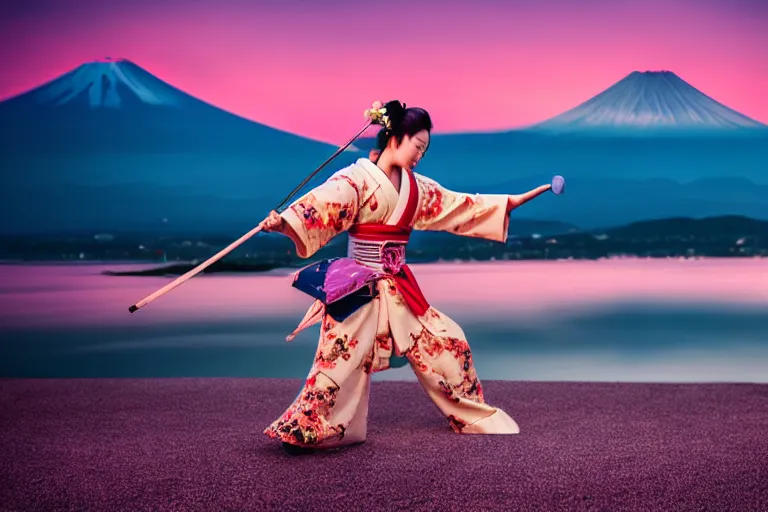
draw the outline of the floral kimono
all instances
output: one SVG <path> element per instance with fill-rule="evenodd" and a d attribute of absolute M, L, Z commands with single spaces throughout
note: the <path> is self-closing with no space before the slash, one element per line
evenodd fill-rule
<path fill-rule="evenodd" d="M 426 392 L 456 432 L 468 434 L 518 434 L 518 426 L 503 410 L 487 405 L 463 330 L 450 318 L 428 304 L 405 260 L 405 247 L 412 229 L 441 231 L 505 242 L 508 230 L 507 195 L 466 194 L 449 191 L 427 177 L 403 170 L 399 194 L 387 175 L 369 159 L 361 158 L 294 202 L 281 215 L 293 229 L 298 256 L 308 259 L 335 236 L 346 231 L 349 235 L 348 257 L 322 261 L 297 272 L 293 285 L 317 298 L 293 334 L 316 323 L 322 324 L 314 363 L 298 397 L 263 433 L 290 444 L 307 447 L 326 448 L 361 442 L 366 439 L 370 374 L 390 368 L 390 357 L 405 356 Z"/>

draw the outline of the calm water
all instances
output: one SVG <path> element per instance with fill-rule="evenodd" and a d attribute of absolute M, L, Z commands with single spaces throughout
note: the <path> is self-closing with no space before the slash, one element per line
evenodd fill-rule
<path fill-rule="evenodd" d="M 768 382 L 768 260 L 636 260 L 466 263 L 412 266 L 430 303 L 459 322 L 467 334 L 482 379 L 537 380 L 692 381 Z M 316 325 L 288 344 L 283 339 L 301 319 L 312 300 L 291 287 L 291 273 L 282 270 L 266 274 L 198 276 L 131 315 L 126 308 L 173 280 L 154 277 L 112 277 L 99 274 L 106 269 L 139 268 L 143 265 L 0 265 L 0 377 L 304 377 L 311 365 L 319 329 Z M 377 374 L 374 379 L 414 379 L 408 366 Z"/>

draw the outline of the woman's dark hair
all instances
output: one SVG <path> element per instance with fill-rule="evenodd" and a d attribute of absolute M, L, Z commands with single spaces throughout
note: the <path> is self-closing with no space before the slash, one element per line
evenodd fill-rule
<path fill-rule="evenodd" d="M 430 116 L 427 111 L 421 108 L 407 108 L 398 101 L 394 100 L 385 104 L 391 123 L 391 129 L 384 128 L 377 134 L 377 149 L 382 152 L 386 147 L 390 138 L 394 137 L 398 143 L 401 143 L 405 135 L 411 137 L 423 130 L 431 132 L 433 125 Z"/>

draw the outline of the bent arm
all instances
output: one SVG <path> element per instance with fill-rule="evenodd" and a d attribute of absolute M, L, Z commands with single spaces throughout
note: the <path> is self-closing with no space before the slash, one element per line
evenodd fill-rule
<path fill-rule="evenodd" d="M 301 258 L 309 258 L 336 236 L 349 229 L 357 216 L 359 209 L 359 201 L 356 184 L 353 178 L 340 172 L 335 175 L 294 202 L 280 215 L 285 221 L 280 231 L 294 241 L 297 255 Z"/>

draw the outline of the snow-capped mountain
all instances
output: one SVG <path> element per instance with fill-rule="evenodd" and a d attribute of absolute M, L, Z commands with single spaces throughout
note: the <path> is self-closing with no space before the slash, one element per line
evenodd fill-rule
<path fill-rule="evenodd" d="M 155 230 L 193 233 L 248 230 L 337 148 L 266 126 L 222 110 L 186 94 L 133 63 L 112 59 L 84 64 L 50 82 L 0 104 L 0 218 L 14 219 L 0 226 L 0 233 L 68 232 L 82 230 Z M 667 215 L 712 215 L 726 213 L 762 216 L 768 144 L 760 137 L 721 137 L 715 145 L 707 137 L 548 137 L 529 129 L 498 133 L 436 135 L 419 171 L 434 177 L 446 187 L 469 192 L 517 193 L 548 181 L 555 172 L 569 179 L 570 196 L 537 200 L 521 210 L 523 217 L 549 218 L 589 227 L 609 220 L 633 221 Z M 652 127 L 702 123 L 706 126 L 763 126 L 713 101 L 675 77 L 658 74 L 634 74 L 587 103 L 541 126 L 586 133 L 586 128 L 606 128 L 610 134 L 625 126 L 650 135 Z M 367 136 L 354 142 L 358 152 L 346 151 L 305 186 L 304 191 L 371 149 L 376 139 Z M 693 188 L 684 183 L 717 178 L 746 179 L 728 187 L 715 180 Z"/>
<path fill-rule="evenodd" d="M 635 71 L 591 99 L 564 113 L 534 126 L 532 129 L 558 131 L 584 131 L 606 129 L 616 130 L 641 129 L 647 131 L 670 130 L 731 130 L 749 128 L 766 128 L 766 126 L 720 103 L 701 92 L 670 71 Z"/>
<path fill-rule="evenodd" d="M 92 108 L 108 108 L 117 109 L 140 105 L 162 106 L 176 108 L 195 103 L 197 100 L 162 81 L 127 59 L 107 59 L 87 63 L 32 91 L 20 98 L 38 105 L 60 107 L 70 105 L 86 106 Z"/>
<path fill-rule="evenodd" d="M 194 97 L 165 82 L 134 63 L 124 59 L 107 59 L 86 63 L 41 86 L 0 103 L 0 149 L 16 152 L 25 151 L 45 152 L 50 151 L 82 152 L 111 150 L 130 151 L 178 151 L 212 149 L 284 150 L 299 151 L 309 148 L 327 152 L 332 146 L 263 125 L 227 112 Z"/>
<path fill-rule="evenodd" d="M 41 86 L 0 103 L 0 217 L 15 219 L 12 226 L 4 225 L 0 231 L 30 232 L 86 229 L 106 226 L 196 230 L 217 229 L 224 225 L 245 227 L 259 220 L 338 147 L 273 128 L 224 111 L 175 88 L 132 62 L 112 59 L 86 63 Z M 346 153 L 337 157 L 336 166 L 345 165 L 358 155 Z"/>

